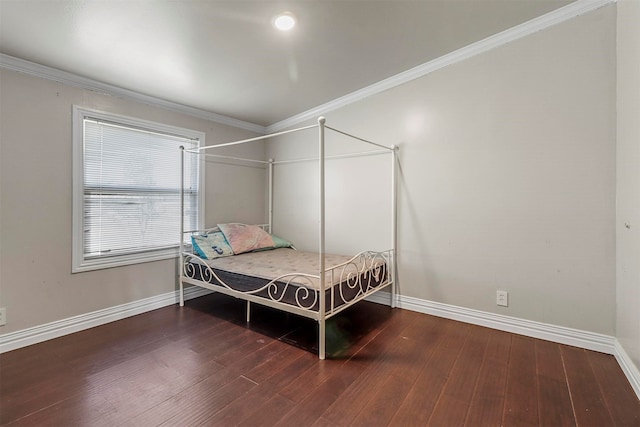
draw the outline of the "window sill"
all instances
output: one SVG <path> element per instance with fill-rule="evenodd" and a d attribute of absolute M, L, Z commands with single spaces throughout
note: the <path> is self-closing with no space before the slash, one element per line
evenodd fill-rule
<path fill-rule="evenodd" d="M 161 251 L 153 251 L 126 255 L 89 259 L 82 259 L 72 264 L 72 274 L 96 270 L 111 268 L 157 261 L 177 258 L 179 255 L 179 248 L 166 249 Z"/>

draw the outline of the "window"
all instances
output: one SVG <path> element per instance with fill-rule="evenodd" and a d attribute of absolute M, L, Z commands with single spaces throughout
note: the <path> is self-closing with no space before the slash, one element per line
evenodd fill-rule
<path fill-rule="evenodd" d="M 73 201 L 73 251 L 72 272 L 77 272 L 169 258 L 177 256 L 180 238 L 181 203 L 180 199 L 181 177 L 180 147 L 187 149 L 198 147 L 204 140 L 204 133 L 90 110 L 74 106 L 73 136 L 74 140 Z M 185 154 L 184 171 L 185 230 L 200 229 L 203 213 L 201 167 L 198 156 Z"/>

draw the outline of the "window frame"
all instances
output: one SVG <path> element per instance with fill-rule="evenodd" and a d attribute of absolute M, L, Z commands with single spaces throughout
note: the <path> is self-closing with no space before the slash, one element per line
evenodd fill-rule
<path fill-rule="evenodd" d="M 139 128 L 156 132 L 182 136 L 198 140 L 198 146 L 205 146 L 205 136 L 204 132 L 117 114 L 85 108 L 77 105 L 73 105 L 72 122 L 72 223 L 72 273 L 76 273 L 175 258 L 179 256 L 179 246 L 162 249 L 154 249 L 133 253 L 102 257 L 85 258 L 84 249 L 84 126 L 84 117 L 89 117 L 123 125 L 128 127 Z M 205 205 L 205 164 L 203 156 L 199 156 L 198 163 L 198 229 L 204 229 Z M 176 166 L 180 166 L 181 155 L 177 149 L 176 154 Z"/>

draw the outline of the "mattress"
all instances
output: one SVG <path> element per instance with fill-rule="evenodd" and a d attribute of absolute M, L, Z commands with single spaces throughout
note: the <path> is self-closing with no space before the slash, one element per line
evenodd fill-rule
<path fill-rule="evenodd" d="M 186 268 L 186 276 L 220 286 L 222 280 L 225 286 L 239 292 L 250 293 L 269 299 L 311 310 L 317 311 L 319 306 L 319 254 L 295 250 L 288 248 L 280 248 L 219 258 L 205 262 L 212 269 L 219 280 L 201 266 L 193 265 L 192 269 Z M 372 289 L 386 283 L 387 273 L 387 264 L 381 254 L 365 253 L 355 257 L 329 254 L 325 255 L 325 292 L 327 312 L 345 304 Z M 199 260 L 191 259 L 189 262 L 196 264 Z M 273 281 L 272 286 L 266 286 Z"/>

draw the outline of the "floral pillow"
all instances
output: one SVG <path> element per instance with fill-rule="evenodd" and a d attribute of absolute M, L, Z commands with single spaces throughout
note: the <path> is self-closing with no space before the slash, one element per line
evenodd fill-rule
<path fill-rule="evenodd" d="M 206 259 L 213 259 L 227 256 L 234 255 L 234 251 L 227 241 L 224 234 L 219 231 L 212 232 L 202 235 L 196 235 L 191 237 L 194 250 L 199 257 Z"/>
<path fill-rule="evenodd" d="M 272 248 L 275 246 L 274 239 L 265 231 L 261 228 L 255 225 L 250 225 L 238 223 L 229 223 L 227 224 L 218 224 L 218 226 L 228 242 L 235 254 L 239 254 L 266 248 Z"/>

